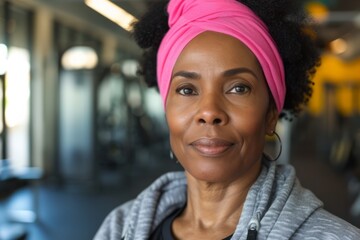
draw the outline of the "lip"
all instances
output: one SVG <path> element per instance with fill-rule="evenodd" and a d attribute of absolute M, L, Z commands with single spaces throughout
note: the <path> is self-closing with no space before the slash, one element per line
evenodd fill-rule
<path fill-rule="evenodd" d="M 222 154 L 231 148 L 231 147 L 235 144 L 231 142 L 223 139 L 215 138 L 201 138 L 189 144 L 194 148 L 194 149 L 202 155 L 211 157 L 215 157 L 220 155 Z"/>

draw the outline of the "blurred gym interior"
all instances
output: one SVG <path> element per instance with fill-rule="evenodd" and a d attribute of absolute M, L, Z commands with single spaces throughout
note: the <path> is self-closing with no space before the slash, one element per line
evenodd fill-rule
<path fill-rule="evenodd" d="M 39 240 L 92 239 L 104 218 L 112 209 L 137 195 L 158 176 L 166 172 L 181 170 L 181 166 L 169 158 L 168 132 L 159 95 L 155 89 L 147 88 L 136 72 L 141 53 L 131 38 L 131 22 L 138 19 L 154 0 L 0 0 L 0 210 L 0 240 L 21 239 Z M 322 63 L 313 79 L 315 83 L 313 95 L 303 113 L 292 121 L 279 121 L 277 130 L 282 139 L 283 149 L 279 162 L 294 165 L 301 183 L 315 193 L 324 203 L 326 209 L 360 228 L 360 1 L 342 0 L 308 0 L 300 2 L 313 17 L 311 24 L 316 31 L 312 33 L 322 49 Z M 279 146 L 270 140 L 268 150 L 276 152 Z"/>

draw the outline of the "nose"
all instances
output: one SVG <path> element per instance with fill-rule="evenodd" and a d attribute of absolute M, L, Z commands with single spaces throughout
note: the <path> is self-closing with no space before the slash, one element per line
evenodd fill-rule
<path fill-rule="evenodd" d="M 195 119 L 198 124 L 205 125 L 203 124 L 210 125 L 225 125 L 229 122 L 229 117 L 227 113 L 226 112 L 225 107 L 226 107 L 221 98 L 214 96 L 205 96 L 199 101 L 197 114 Z"/>

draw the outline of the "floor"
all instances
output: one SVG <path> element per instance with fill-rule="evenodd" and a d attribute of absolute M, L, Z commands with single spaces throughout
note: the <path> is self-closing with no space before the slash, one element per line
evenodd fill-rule
<path fill-rule="evenodd" d="M 59 187 L 51 181 L 45 181 L 39 187 L 39 204 L 38 221 L 34 223 L 24 224 L 29 233 L 27 240 L 87 240 L 92 238 L 104 218 L 113 208 L 135 196 L 158 176 L 167 171 L 180 169 L 179 165 L 163 156 L 164 161 L 140 161 L 129 168 L 118 171 L 107 171 L 103 176 L 101 187 L 95 189 L 76 185 L 65 187 Z M 293 157 L 291 163 L 295 166 L 299 179 L 304 186 L 311 189 L 324 203 L 326 209 L 335 214 L 360 227 L 360 214 L 351 214 L 351 209 L 360 191 L 359 183 L 350 181 L 349 175 L 345 172 L 339 172 L 330 167 L 326 162 L 316 157 L 313 147 L 307 139 L 296 139 L 295 146 L 292 150 Z M 5 213 L 5 209 L 11 209 L 29 207 L 32 192 L 29 188 L 19 191 L 8 201 L 0 201 L 0 213 Z M 5 214 L 0 215 L 0 226 L 6 222 Z"/>
<path fill-rule="evenodd" d="M 182 170 L 176 162 L 160 161 L 155 164 L 147 165 L 140 163 L 132 166 L 132 169 L 127 168 L 119 178 L 119 172 L 107 170 L 102 181 L 102 186 L 95 188 L 83 185 L 75 184 L 65 187 L 60 187 L 52 181 L 48 181 L 44 182 L 38 186 L 39 202 L 38 218 L 37 222 L 22 224 L 29 231 L 28 240 L 85 240 L 92 239 L 103 220 L 110 211 L 120 204 L 135 197 L 142 190 L 160 175 L 168 171 Z M 12 195 L 10 199 L 6 200 L 0 201 L 0 227 L 9 221 L 10 217 L 4 213 L 17 209 L 32 209 L 32 201 L 33 193 L 32 188 L 25 188 Z"/>

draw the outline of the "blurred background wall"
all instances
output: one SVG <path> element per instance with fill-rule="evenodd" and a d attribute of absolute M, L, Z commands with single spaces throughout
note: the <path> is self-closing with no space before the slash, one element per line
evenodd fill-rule
<path fill-rule="evenodd" d="M 0 237 L 1 240 L 1 225 L 14 222 L 5 213 L 10 209 L 19 208 L 18 202 L 38 202 L 38 216 L 33 224 L 22 226 L 30 239 L 89 239 L 94 233 L 104 217 L 113 207 L 134 196 L 160 174 L 167 171 L 181 169 L 176 163 L 170 161 L 166 126 L 160 98 L 156 90 L 147 88 L 136 72 L 141 53 L 131 38 L 129 23 L 139 17 L 153 1 L 147 0 L 119 0 L 113 1 L 94 0 L 0 0 L 0 142 L 1 168 L 10 166 L 11 170 L 40 170 L 39 178 L 28 178 L 24 188 L 17 184 L 2 188 L 0 171 Z M 358 226 L 360 213 L 360 170 L 360 1 L 342 0 L 309 0 L 300 2 L 315 19 L 310 23 L 316 30 L 313 34 L 322 50 L 322 63 L 313 79 L 315 83 L 313 95 L 303 114 L 291 122 L 281 121 L 278 127 L 283 140 L 283 151 L 280 161 L 295 165 L 301 181 L 323 199 L 329 210 Z M 130 20 L 119 18 L 124 10 L 131 14 Z M 1 194 L 1 189 L 5 189 L 12 194 Z M 35 182 L 37 190 L 32 189 Z"/>

